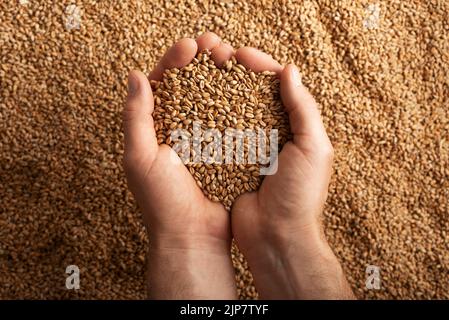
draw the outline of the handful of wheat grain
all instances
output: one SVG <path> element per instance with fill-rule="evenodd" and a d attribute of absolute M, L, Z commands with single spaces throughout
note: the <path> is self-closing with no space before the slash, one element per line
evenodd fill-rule
<path fill-rule="evenodd" d="M 175 130 L 181 132 L 180 137 L 193 140 L 193 150 L 185 163 L 198 185 L 209 199 L 222 202 L 228 211 L 237 197 L 244 192 L 257 190 L 262 180 L 261 171 L 261 164 L 254 161 L 256 149 L 249 138 L 248 132 L 264 132 L 262 143 L 258 144 L 259 149 L 265 146 L 265 153 L 279 150 L 290 137 L 290 129 L 287 115 L 281 102 L 279 91 L 279 80 L 273 72 L 255 73 L 247 69 L 233 58 L 225 64 L 223 68 L 218 68 L 210 58 L 210 52 L 202 52 L 188 65 L 183 68 L 166 70 L 161 82 L 152 82 L 155 99 L 154 119 L 158 143 L 165 143 L 173 147 L 175 143 L 172 137 Z M 220 139 L 229 137 L 229 131 L 235 133 L 236 146 L 227 144 L 223 150 L 209 150 L 213 159 L 219 161 L 208 161 L 204 154 L 213 135 L 198 135 L 197 131 L 207 131 L 217 133 Z M 267 135 L 274 132 L 277 128 L 278 138 L 268 142 Z M 267 148 L 276 144 L 279 149 Z M 225 155 L 231 156 L 225 162 Z M 253 156 L 253 161 L 248 160 Z"/>

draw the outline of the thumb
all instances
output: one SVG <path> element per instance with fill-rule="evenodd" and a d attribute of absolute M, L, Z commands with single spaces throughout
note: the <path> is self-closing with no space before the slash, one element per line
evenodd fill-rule
<path fill-rule="evenodd" d="M 123 112 L 123 120 L 125 144 L 125 157 L 134 161 L 150 161 L 150 165 L 155 157 L 157 150 L 157 143 L 152 115 L 154 107 L 154 102 L 150 84 L 146 76 L 141 71 L 130 71 L 128 78 L 128 95 L 125 108 Z"/>
<path fill-rule="evenodd" d="M 284 69 L 281 74 L 281 97 L 284 105 L 289 116 L 291 130 L 294 136 L 294 142 L 297 146 L 300 141 L 298 141 L 299 137 L 304 136 L 310 137 L 316 141 L 329 141 L 318 109 L 317 104 L 312 96 L 304 86 L 302 85 L 300 73 L 295 65 L 289 64 Z"/>

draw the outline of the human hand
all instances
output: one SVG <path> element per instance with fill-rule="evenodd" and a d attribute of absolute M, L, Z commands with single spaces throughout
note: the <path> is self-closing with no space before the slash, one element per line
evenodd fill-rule
<path fill-rule="evenodd" d="M 230 299 L 236 297 L 234 274 L 230 254 L 231 235 L 229 214 L 221 204 L 215 203 L 206 198 L 187 169 L 174 151 L 168 145 L 157 145 L 152 115 L 154 103 L 150 84 L 146 76 L 140 72 L 132 71 L 129 76 L 129 93 L 123 116 L 125 139 L 124 165 L 129 187 L 136 199 L 143 214 L 144 222 L 150 235 L 149 272 L 150 296 L 154 298 L 199 298 Z M 217 64 L 221 64 L 234 54 L 232 47 L 221 42 L 220 38 L 212 33 L 206 33 L 194 40 L 185 38 L 179 41 L 169 49 L 149 76 L 149 80 L 161 80 L 165 69 L 185 67 L 201 51 L 207 49 L 212 50 L 212 57 Z M 172 159 L 179 159 L 178 163 Z"/>
<path fill-rule="evenodd" d="M 232 208 L 232 228 L 237 244 L 247 259 L 255 280 L 256 286 L 262 298 L 290 299 L 313 298 L 352 298 L 353 296 L 341 269 L 340 265 L 325 239 L 320 220 L 326 198 L 331 174 L 333 158 L 333 148 L 324 128 L 316 102 L 301 82 L 300 75 L 295 65 L 289 65 L 284 68 L 264 53 L 252 48 L 243 48 L 236 52 L 236 60 L 255 71 L 269 70 L 277 73 L 281 81 L 281 96 L 289 118 L 294 140 L 285 144 L 278 158 L 278 170 L 274 175 L 266 176 L 258 191 L 244 194 L 237 199 Z"/>

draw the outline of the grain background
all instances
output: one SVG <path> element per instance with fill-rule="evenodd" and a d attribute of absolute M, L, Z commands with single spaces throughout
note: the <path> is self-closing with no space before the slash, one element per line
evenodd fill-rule
<path fill-rule="evenodd" d="M 121 164 L 123 150 L 120 112 L 124 102 L 128 69 L 136 68 L 148 73 L 172 42 L 186 36 L 193 37 L 205 31 L 214 31 L 233 46 L 255 46 L 271 54 L 282 63 L 293 62 L 299 66 L 305 83 L 320 104 L 324 121 L 336 152 L 335 170 L 324 216 L 328 239 L 342 263 L 357 297 L 370 299 L 401 298 L 416 299 L 449 298 L 449 21 L 449 2 L 433 0 L 387 1 L 153 1 L 140 0 L 80 1 L 20 1 L 2 0 L 0 7 L 0 298 L 83 299 L 140 299 L 146 297 L 143 279 L 145 255 L 148 241 L 137 209 L 126 185 Z M 81 290 L 65 290 L 65 267 L 72 263 L 81 268 Z M 382 279 L 380 291 L 365 289 L 366 265 L 379 265 Z M 76 4 L 81 12 L 80 28 L 67 30 L 64 17 L 66 6 Z M 255 295 L 249 279 L 239 270 L 238 282 L 243 298 Z M 371 3 L 380 9 L 378 19 L 368 8 Z M 236 255 L 236 269 L 242 270 L 245 261 Z"/>

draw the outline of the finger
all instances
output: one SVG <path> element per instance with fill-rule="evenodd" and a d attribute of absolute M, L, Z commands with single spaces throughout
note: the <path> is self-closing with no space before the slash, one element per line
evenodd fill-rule
<path fill-rule="evenodd" d="M 251 47 L 244 47 L 238 49 L 235 55 L 238 62 L 247 68 L 255 72 L 271 71 L 280 74 L 283 68 L 280 64 L 269 55 L 261 51 Z"/>
<path fill-rule="evenodd" d="M 197 45 L 197 52 L 201 52 L 204 50 L 212 50 L 220 45 L 221 40 L 219 36 L 212 32 L 207 32 L 197 37 L 196 41 Z"/>
<path fill-rule="evenodd" d="M 232 46 L 226 43 L 221 42 L 218 47 L 214 48 L 211 52 L 211 57 L 214 62 L 216 66 L 221 67 L 226 61 L 230 60 L 234 53 L 235 52 Z"/>
<path fill-rule="evenodd" d="M 125 155 L 136 160 L 137 157 L 148 159 L 154 159 L 157 149 L 157 143 L 153 121 L 151 114 L 154 108 L 153 97 L 150 84 L 146 76 L 141 71 L 131 71 L 128 78 L 128 95 L 125 108 L 123 112 L 123 121 L 125 141 Z"/>
<path fill-rule="evenodd" d="M 291 131 L 294 135 L 294 141 L 303 135 L 311 136 L 320 139 L 324 139 L 328 140 L 327 136 L 316 102 L 312 96 L 302 84 L 300 74 L 296 66 L 290 64 L 285 67 L 281 74 L 281 97 L 284 105 L 289 115 Z"/>
<path fill-rule="evenodd" d="M 196 41 L 190 38 L 184 38 L 175 43 L 172 47 L 168 49 L 155 68 L 150 74 L 149 77 L 150 80 L 162 80 L 163 72 L 167 69 L 176 68 L 180 68 L 185 66 L 191 62 L 196 55 L 198 46 Z"/>
<path fill-rule="evenodd" d="M 212 50 L 211 55 L 211 57 L 217 67 L 221 67 L 227 61 L 231 59 L 234 54 L 234 48 L 229 44 L 222 42 L 219 46 Z"/>

